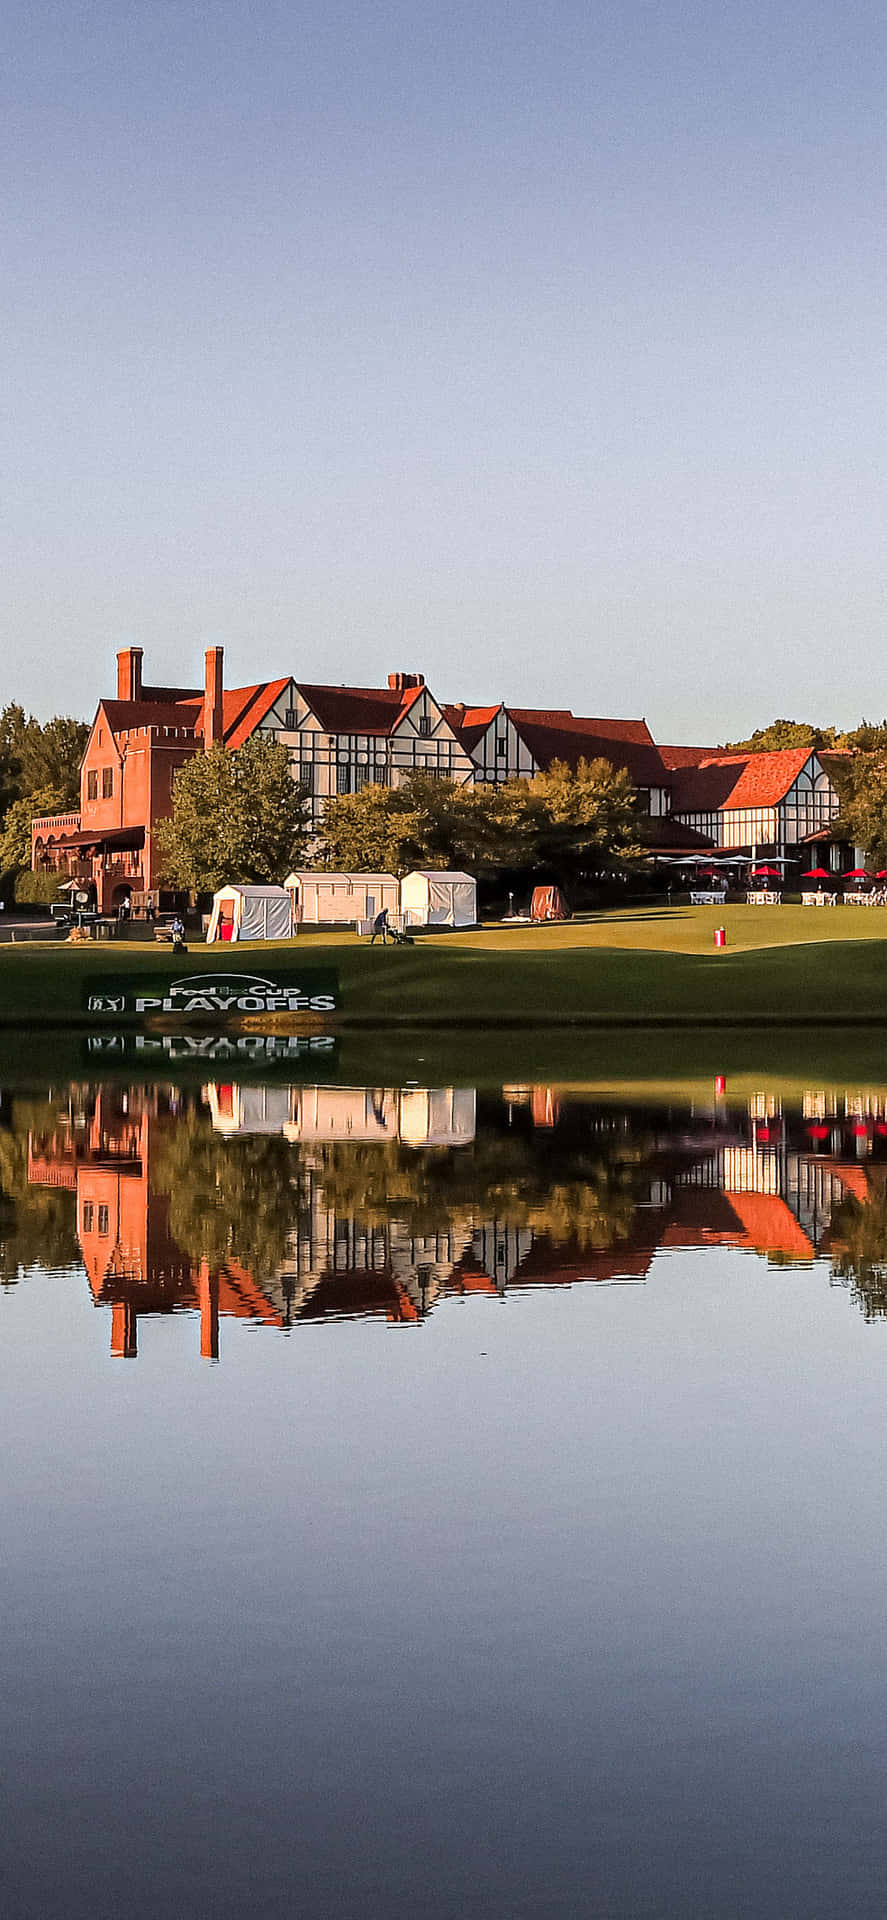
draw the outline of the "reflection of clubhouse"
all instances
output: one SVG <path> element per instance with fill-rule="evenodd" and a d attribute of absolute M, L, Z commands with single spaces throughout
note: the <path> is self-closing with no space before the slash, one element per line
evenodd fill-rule
<path fill-rule="evenodd" d="M 658 1252 L 724 1246 L 800 1263 L 831 1252 L 831 1209 L 848 1194 L 867 1200 L 870 1179 L 858 1156 L 868 1122 L 832 1124 L 827 1141 L 806 1139 L 827 1129 L 807 1126 L 792 1143 L 783 1119 L 760 1124 L 747 1115 L 722 1118 L 708 1130 L 675 1122 L 663 1133 L 661 1116 L 621 1116 L 629 1138 L 635 1123 L 644 1146 L 640 1199 L 626 1216 L 624 1233 L 611 1245 L 594 1245 L 488 1216 L 486 1206 L 455 1201 L 421 1234 L 390 1208 L 382 1221 L 361 1217 L 359 1203 L 337 1208 L 327 1198 L 322 1147 L 347 1142 L 442 1154 L 470 1150 L 476 1134 L 474 1090 L 213 1086 L 203 1091 L 219 1155 L 237 1154 L 238 1141 L 273 1134 L 303 1150 L 292 1155 L 292 1223 L 286 1234 L 286 1257 L 269 1272 L 257 1272 L 233 1252 L 213 1266 L 181 1247 L 171 1227 L 171 1199 L 151 1174 L 159 1150 L 174 1137 L 188 1099 L 175 1089 L 111 1088 L 77 1095 L 66 1120 L 46 1135 L 29 1138 L 29 1181 L 76 1194 L 77 1232 L 95 1303 L 112 1306 L 111 1353 L 135 1356 L 138 1316 L 187 1309 L 200 1311 L 202 1355 L 218 1358 L 220 1318 L 233 1317 L 284 1329 L 300 1321 L 376 1316 L 395 1323 L 416 1323 L 442 1298 L 480 1292 L 495 1296 L 517 1287 L 644 1280 Z M 526 1089 L 525 1120 L 532 1137 L 550 1137 L 560 1114 L 559 1098 L 548 1088 Z M 508 1113 L 523 1096 L 508 1089 Z"/>

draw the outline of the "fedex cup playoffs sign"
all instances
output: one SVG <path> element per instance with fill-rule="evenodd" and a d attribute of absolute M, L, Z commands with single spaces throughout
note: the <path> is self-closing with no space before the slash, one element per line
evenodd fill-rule
<path fill-rule="evenodd" d="M 334 971 L 308 968 L 275 968 L 273 973 L 256 974 L 206 969 L 185 975 L 167 972 L 106 975 L 85 984 L 86 1011 L 96 1015 L 227 1017 L 263 1014 L 330 1014 L 339 1006 L 338 977 Z"/>

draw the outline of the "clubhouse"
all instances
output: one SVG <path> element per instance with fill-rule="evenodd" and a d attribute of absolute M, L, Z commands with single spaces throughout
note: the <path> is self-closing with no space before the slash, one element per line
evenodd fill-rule
<path fill-rule="evenodd" d="M 595 719 L 556 709 L 445 703 L 434 695 L 421 673 L 394 671 L 382 688 L 339 687 L 280 678 L 233 689 L 224 687 L 222 648 L 207 650 L 202 688 L 145 684 L 142 649 L 133 647 L 118 653 L 116 695 L 99 701 L 82 763 L 80 810 L 37 818 L 32 822 L 32 867 L 55 870 L 89 891 L 101 913 L 158 896 L 164 884 L 154 828 L 171 813 L 174 776 L 194 755 L 221 745 L 233 751 L 254 733 L 270 735 L 286 745 L 293 777 L 308 795 L 313 825 L 320 829 L 325 801 L 373 783 L 398 787 L 410 773 L 425 772 L 467 784 L 499 784 L 514 777 L 529 779 L 558 761 L 573 767 L 601 757 L 628 774 L 645 817 L 651 855 L 676 856 L 725 850 L 758 859 L 786 857 L 791 848 L 809 848 L 812 863 L 840 867 L 848 853 L 832 832 L 840 807 L 830 768 L 834 757 L 803 748 L 759 754 L 732 754 L 705 747 L 656 745 L 645 719 Z"/>

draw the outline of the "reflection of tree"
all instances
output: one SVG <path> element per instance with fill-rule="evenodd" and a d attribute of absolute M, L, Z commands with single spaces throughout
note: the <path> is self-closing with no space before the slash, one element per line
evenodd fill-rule
<path fill-rule="evenodd" d="M 294 1146 L 278 1135 L 220 1138 L 205 1111 L 191 1110 L 157 1140 L 152 1157 L 152 1187 L 169 1195 L 171 1234 L 192 1263 L 204 1258 L 214 1267 L 234 1259 L 260 1276 L 279 1270 L 310 1186 L 324 1208 L 366 1230 L 400 1221 L 415 1238 L 446 1231 L 472 1230 L 479 1221 L 492 1220 L 585 1248 L 611 1246 L 630 1237 L 643 1174 L 643 1146 L 622 1136 L 596 1138 L 592 1148 L 559 1141 L 558 1132 L 525 1135 L 486 1128 L 471 1146 L 413 1148 L 397 1142 L 371 1143 L 350 1141 Z"/>
<path fill-rule="evenodd" d="M 481 1134 L 471 1148 L 415 1150 L 390 1141 L 380 1148 L 346 1141 L 315 1149 L 316 1176 L 328 1208 L 375 1227 L 395 1218 L 404 1219 L 415 1236 L 487 1218 L 515 1228 L 528 1227 L 559 1242 L 577 1241 L 582 1248 L 610 1246 L 630 1237 L 642 1180 L 642 1148 L 623 1139 L 596 1142 L 593 1152 L 560 1144 L 557 1135 Z"/>
<path fill-rule="evenodd" d="M 80 1259 L 76 1236 L 76 1202 L 73 1190 L 32 1186 L 28 1180 L 28 1131 L 50 1133 L 56 1125 L 56 1111 L 47 1103 L 16 1100 L 13 1107 L 13 1131 L 0 1131 L 0 1285 L 13 1284 L 23 1269 L 38 1264 L 50 1268 L 65 1268 Z"/>
<path fill-rule="evenodd" d="M 227 1142 L 214 1132 L 207 1114 L 191 1110 L 158 1138 L 152 1157 L 152 1188 L 170 1196 L 170 1234 L 194 1264 L 205 1258 L 215 1269 L 232 1260 L 250 1268 L 258 1277 L 276 1272 L 285 1258 L 287 1237 L 295 1222 L 297 1199 L 292 1183 L 295 1170 L 293 1148 L 281 1136 L 246 1136 Z"/>
<path fill-rule="evenodd" d="M 833 1274 L 850 1286 L 853 1297 L 861 1307 L 867 1320 L 887 1317 L 887 1193 L 883 1186 L 864 1202 L 849 1193 L 833 1208 L 831 1223 Z"/>

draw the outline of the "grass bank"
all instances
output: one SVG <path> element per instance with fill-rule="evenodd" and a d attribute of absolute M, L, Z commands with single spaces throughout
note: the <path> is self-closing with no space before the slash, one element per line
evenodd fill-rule
<path fill-rule="evenodd" d="M 314 966 L 336 967 L 342 998 L 341 1027 L 541 1027 L 559 1024 L 761 1026 L 887 1024 L 887 909 L 736 908 L 722 910 L 681 908 L 613 912 L 551 928 L 484 928 L 473 933 L 420 937 L 411 948 L 373 948 L 350 933 L 332 936 L 304 934 L 286 947 Z M 46 943 L 0 947 L 0 1021 L 7 1026 L 83 1021 L 84 984 L 118 972 L 194 971 L 195 965 L 228 971 L 271 963 L 274 945 L 193 949 L 178 961 L 157 946 L 131 942 L 78 948 Z M 722 951 L 713 950 L 713 929 L 724 924 L 729 945 Z"/>

